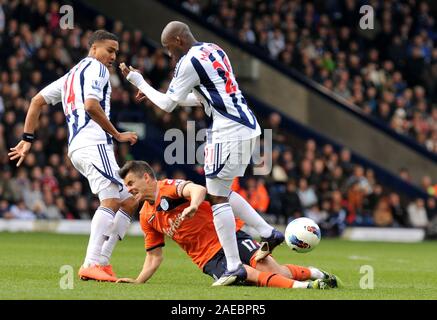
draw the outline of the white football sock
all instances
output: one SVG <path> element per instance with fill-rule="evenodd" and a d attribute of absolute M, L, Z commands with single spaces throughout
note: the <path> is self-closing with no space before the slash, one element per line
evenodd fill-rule
<path fill-rule="evenodd" d="M 326 278 L 325 277 L 323 273 L 319 269 L 312 267 L 308 267 L 308 270 L 309 268 L 311 274 L 310 276 L 311 280 L 322 279 Z"/>
<path fill-rule="evenodd" d="M 253 228 L 264 238 L 270 237 L 272 233 L 273 227 L 268 224 L 252 207 L 247 201 L 236 192 L 231 192 L 229 198 L 229 202 L 236 217 L 241 219 L 249 226 Z"/>
<path fill-rule="evenodd" d="M 294 280 L 292 288 L 308 288 L 308 282 L 305 282 Z"/>
<path fill-rule="evenodd" d="M 84 267 L 89 267 L 90 265 L 99 264 L 101 254 L 102 246 L 106 239 L 108 239 L 109 233 L 112 226 L 113 221 L 115 213 L 111 209 L 99 206 L 92 219 L 91 226 L 91 231 L 84 264 Z"/>
<path fill-rule="evenodd" d="M 103 245 L 101 253 L 100 262 L 101 265 L 108 265 L 113 251 L 118 241 L 123 239 L 131 223 L 131 219 L 129 215 L 121 209 L 116 213 L 112 226 L 111 231 L 109 238 Z"/>
<path fill-rule="evenodd" d="M 221 244 L 225 254 L 227 262 L 227 270 L 232 271 L 236 270 L 241 262 L 238 249 L 236 237 L 236 227 L 235 218 L 231 206 L 227 203 L 221 203 L 212 206 L 214 224 L 220 243 Z"/>

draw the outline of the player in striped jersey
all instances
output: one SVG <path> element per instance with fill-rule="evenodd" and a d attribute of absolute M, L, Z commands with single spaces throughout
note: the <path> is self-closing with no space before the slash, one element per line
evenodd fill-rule
<path fill-rule="evenodd" d="M 138 140 L 135 132 L 126 132 L 120 133 L 109 120 L 111 87 L 109 79 L 110 74 L 108 68 L 112 68 L 119 46 L 117 36 L 104 30 L 98 30 L 91 35 L 89 41 L 89 55 L 83 59 L 66 74 L 43 89 L 33 98 L 25 121 L 23 139 L 9 154 L 11 160 L 19 159 L 16 166 L 20 165 L 31 148 L 40 113 L 45 103 L 54 105 L 61 102 L 65 115 L 69 133 L 68 142 L 68 155 L 76 169 L 88 179 L 92 192 L 99 197 L 100 205 L 93 217 L 91 225 L 91 232 L 85 260 L 79 272 L 80 279 L 91 279 L 105 281 L 115 281 L 115 276 L 109 263 L 110 257 L 117 241 L 123 238 L 130 224 L 131 217 L 137 209 L 137 203 L 127 191 L 118 175 L 119 168 L 114 155 L 112 137 L 121 142 L 128 142 L 132 145 Z"/>
<path fill-rule="evenodd" d="M 257 260 L 261 260 L 269 254 L 274 247 L 283 242 L 284 238 L 283 234 L 268 225 L 246 201 L 236 193 L 230 190 L 234 177 L 243 176 L 254 150 L 256 139 L 261 133 L 260 127 L 239 88 L 227 55 L 220 47 L 214 44 L 199 42 L 195 39 L 187 25 L 177 21 L 172 21 L 164 29 L 161 36 L 162 44 L 177 62 L 175 72 L 167 93 L 161 93 L 150 86 L 136 70 L 131 67 L 128 69 L 125 64 L 119 65 L 124 75 L 133 84 L 158 107 L 168 112 L 173 111 L 176 106 L 203 106 L 212 123 L 207 135 L 207 142 L 205 148 L 205 165 L 206 185 L 214 217 L 214 224 L 226 256 L 228 270 L 213 285 L 227 285 L 246 276 L 245 270 L 240 259 L 236 242 L 234 213 L 251 227 L 257 230 L 266 244 L 257 252 Z"/>

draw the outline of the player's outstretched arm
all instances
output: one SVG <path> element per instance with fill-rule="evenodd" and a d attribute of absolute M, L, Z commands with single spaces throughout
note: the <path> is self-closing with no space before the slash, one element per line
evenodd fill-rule
<path fill-rule="evenodd" d="M 118 142 L 128 142 L 132 145 L 136 143 L 138 138 L 136 132 L 125 132 L 121 133 L 117 131 L 117 130 L 109 120 L 100 105 L 98 100 L 90 98 L 85 100 L 85 110 L 96 123 L 100 125 L 102 129 L 115 138 Z"/>
<path fill-rule="evenodd" d="M 148 251 L 144 262 L 143 268 L 141 272 L 136 279 L 126 278 L 121 278 L 117 280 L 117 283 L 132 283 L 137 284 L 144 283 L 152 277 L 159 267 L 163 260 L 162 248 L 159 247 L 152 250 Z"/>
<path fill-rule="evenodd" d="M 188 183 L 188 184 L 184 186 L 182 192 L 182 196 L 185 198 L 190 199 L 190 206 L 184 209 L 181 215 L 182 218 L 188 217 L 188 218 L 193 216 L 196 212 L 197 211 L 200 204 L 205 200 L 206 192 L 206 188 L 200 185 L 192 183 Z"/>
<path fill-rule="evenodd" d="M 16 166 L 20 166 L 31 149 L 31 145 L 34 138 L 34 133 L 39 121 L 39 117 L 43 106 L 47 104 L 43 96 L 39 93 L 34 97 L 32 98 L 28 112 L 25 119 L 23 139 L 14 147 L 10 149 L 12 151 L 8 153 L 8 155 L 11 161 L 18 159 Z"/>

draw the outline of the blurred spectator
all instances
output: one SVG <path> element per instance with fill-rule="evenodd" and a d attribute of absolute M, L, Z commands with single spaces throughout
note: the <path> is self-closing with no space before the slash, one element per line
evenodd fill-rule
<path fill-rule="evenodd" d="M 281 195 L 280 200 L 282 205 L 281 209 L 282 217 L 284 217 L 284 223 L 287 223 L 299 217 L 303 217 L 303 210 L 300 198 L 297 192 L 296 184 L 294 180 L 289 180 L 286 185 L 286 191 Z"/>
<path fill-rule="evenodd" d="M 322 211 L 318 205 L 314 205 L 309 208 L 305 210 L 305 217 L 309 218 L 313 220 L 318 224 L 322 223 L 327 219 L 329 214 L 327 210 L 329 210 L 329 200 L 328 202 L 327 200 L 322 202 L 323 209 Z"/>
<path fill-rule="evenodd" d="M 36 219 L 36 217 L 34 213 L 26 207 L 24 201 L 19 201 L 16 205 L 12 205 L 10 208 L 10 212 L 12 215 L 14 219 L 27 220 L 32 220 Z"/>
<path fill-rule="evenodd" d="M 55 206 L 54 198 L 53 194 L 50 192 L 45 192 L 43 197 L 45 206 L 46 208 L 45 215 L 47 219 L 56 220 L 61 219 L 63 218 L 60 211 L 56 205 Z"/>
<path fill-rule="evenodd" d="M 321 231 L 324 236 L 337 236 L 341 235 L 346 226 L 346 219 L 347 213 L 346 209 L 343 205 L 344 200 L 343 200 L 341 192 L 338 191 L 334 191 L 331 196 L 332 197 L 330 206 L 326 208 L 329 214 L 327 218 L 320 225 Z"/>
<path fill-rule="evenodd" d="M 406 210 L 402 204 L 401 203 L 399 195 L 395 193 L 390 193 L 389 197 L 389 201 L 392 215 L 394 220 L 395 226 L 403 227 L 407 227 L 408 225 L 408 215 Z"/>
<path fill-rule="evenodd" d="M 268 208 L 270 199 L 267 191 L 263 182 L 260 180 L 257 181 L 254 177 L 249 177 L 246 181 L 246 187 L 240 190 L 240 195 L 258 212 L 262 213 L 266 213 Z"/>
<path fill-rule="evenodd" d="M 391 211 L 389 202 L 387 198 L 384 197 L 379 200 L 377 205 L 373 214 L 373 219 L 376 226 L 381 227 L 388 227 L 392 226 L 393 222 L 393 216 Z"/>
<path fill-rule="evenodd" d="M 10 206 L 8 202 L 8 201 L 0 199 L 0 218 L 7 219 L 11 219 L 13 218 L 13 214 L 10 211 Z"/>
<path fill-rule="evenodd" d="M 305 210 L 317 204 L 318 200 L 318 199 L 313 187 L 309 186 L 308 187 L 308 182 L 306 178 L 303 178 L 299 179 L 299 185 L 298 190 L 297 192 L 300 200 L 305 213 Z"/>
<path fill-rule="evenodd" d="M 416 201 L 412 202 L 407 208 L 408 215 L 409 221 L 410 226 L 418 228 L 426 228 L 428 224 L 428 219 L 424 200 L 422 199 L 416 199 Z"/>

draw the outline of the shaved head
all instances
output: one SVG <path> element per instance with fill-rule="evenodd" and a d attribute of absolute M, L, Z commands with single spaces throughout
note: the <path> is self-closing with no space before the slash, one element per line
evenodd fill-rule
<path fill-rule="evenodd" d="M 161 35 L 161 42 L 163 46 L 169 51 L 170 55 L 178 59 L 187 52 L 196 41 L 188 25 L 182 22 L 178 21 L 170 21 L 164 28 Z"/>
<path fill-rule="evenodd" d="M 188 25 L 182 22 L 178 21 L 171 21 L 173 22 L 168 23 L 163 30 L 161 36 L 161 41 L 163 44 L 168 42 L 177 37 L 187 37 L 191 36 L 192 38 L 192 34 Z"/>

